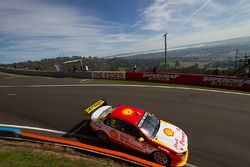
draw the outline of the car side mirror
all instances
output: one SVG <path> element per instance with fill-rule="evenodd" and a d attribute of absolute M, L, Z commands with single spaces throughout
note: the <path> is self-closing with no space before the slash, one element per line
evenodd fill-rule
<path fill-rule="evenodd" d="M 142 137 L 141 137 L 137 139 L 139 142 L 144 142 L 146 140 Z"/>

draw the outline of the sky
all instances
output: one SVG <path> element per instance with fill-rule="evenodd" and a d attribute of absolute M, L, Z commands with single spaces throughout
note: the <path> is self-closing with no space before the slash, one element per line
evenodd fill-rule
<path fill-rule="evenodd" d="M 250 0 L 0 0 L 0 64 L 17 62 L 31 60 L 37 60 L 62 56 L 70 56 L 75 55 L 88 57 L 89 56 L 104 57 L 119 54 L 152 50 L 159 50 L 164 48 L 164 41 L 163 34 L 167 33 L 168 48 L 172 48 L 187 45 L 250 36 Z"/>

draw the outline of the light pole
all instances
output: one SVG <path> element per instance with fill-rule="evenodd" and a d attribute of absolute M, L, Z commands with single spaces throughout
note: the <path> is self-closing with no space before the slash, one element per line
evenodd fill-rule
<path fill-rule="evenodd" d="M 163 35 L 165 42 L 165 72 L 167 72 L 167 37 L 168 33 L 166 33 Z"/>

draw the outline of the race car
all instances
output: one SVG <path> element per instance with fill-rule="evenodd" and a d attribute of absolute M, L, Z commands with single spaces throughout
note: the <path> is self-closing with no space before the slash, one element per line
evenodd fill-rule
<path fill-rule="evenodd" d="M 141 109 L 130 106 L 120 105 L 114 108 L 101 99 L 86 109 L 84 111 L 86 116 L 90 118 L 90 125 L 92 129 L 96 132 L 99 139 L 104 142 L 111 141 L 130 149 L 138 151 L 143 153 L 152 155 L 153 159 L 159 164 L 167 166 L 183 166 L 186 164 L 188 157 L 188 140 L 187 136 L 181 129 L 174 125 L 165 121 L 157 119 L 154 115 Z"/>

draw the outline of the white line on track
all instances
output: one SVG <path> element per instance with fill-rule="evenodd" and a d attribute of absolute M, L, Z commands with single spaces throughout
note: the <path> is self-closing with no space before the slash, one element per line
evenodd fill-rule
<path fill-rule="evenodd" d="M 186 163 L 185 167 L 198 167 L 198 166 L 188 163 Z"/>
<path fill-rule="evenodd" d="M 9 77 L 3 78 L 6 80 L 20 78 L 26 78 L 30 76 L 11 76 L 13 77 Z"/>
<path fill-rule="evenodd" d="M 140 85 L 135 85 L 117 84 L 66 84 L 64 85 L 32 85 L 14 86 L 1 86 L 0 84 L 0 88 L 16 88 L 21 87 L 34 88 L 38 88 L 55 87 L 130 87 L 147 88 L 156 88 L 171 89 L 188 90 L 198 91 L 207 92 L 219 93 L 228 94 L 239 95 L 246 96 L 250 96 L 250 93 L 238 92 L 222 90 L 197 88 L 184 87 L 168 86 L 164 86 Z"/>
<path fill-rule="evenodd" d="M 9 77 L 3 78 L 6 80 L 16 78 L 15 76 L 11 77 Z"/>
<path fill-rule="evenodd" d="M 15 128 L 26 129 L 40 131 L 49 132 L 63 135 L 67 134 L 67 132 L 55 130 L 48 129 L 36 127 L 26 126 L 16 125 L 4 124 L 0 124 L 0 127 L 8 127 Z M 94 137 L 90 136 L 88 136 L 77 134 L 73 132 L 74 133 L 70 133 L 69 135 L 76 136 L 80 137 L 84 139 L 93 140 L 97 141 L 98 139 Z M 86 125 L 85 123 L 84 126 Z M 83 127 L 82 125 L 81 127 Z"/>
<path fill-rule="evenodd" d="M 17 87 L 15 86 L 11 86 L 3 85 L 1 86 L 0 84 L 0 88 L 8 88 Z"/>
<path fill-rule="evenodd" d="M 15 74 L 3 73 L 0 72 L 0 76 L 7 76 L 4 78 L 2 78 L 6 80 L 18 78 L 26 78 L 30 76 L 24 76 Z"/>
<path fill-rule="evenodd" d="M 9 96 L 16 96 L 16 94 L 12 93 L 9 93 L 5 95 Z"/>
<path fill-rule="evenodd" d="M 0 128 L 1 126 L 4 127 L 9 127 L 16 128 L 27 129 L 41 131 L 50 132 L 60 134 L 66 134 L 66 132 L 62 131 L 60 131 L 48 129 L 36 127 L 26 126 L 15 125 L 5 124 L 0 124 Z"/>
<path fill-rule="evenodd" d="M 90 80 L 88 79 L 84 79 L 80 80 L 80 83 L 87 82 Z"/>
<path fill-rule="evenodd" d="M 7 73 L 1 72 L 0 71 L 0 76 L 16 76 L 16 74 Z"/>

